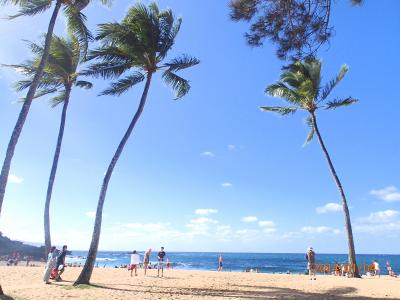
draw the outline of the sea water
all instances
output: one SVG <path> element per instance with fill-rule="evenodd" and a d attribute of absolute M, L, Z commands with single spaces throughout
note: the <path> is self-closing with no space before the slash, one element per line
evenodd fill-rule
<path fill-rule="evenodd" d="M 243 271 L 253 269 L 265 273 L 304 273 L 307 267 L 307 263 L 305 259 L 305 254 L 297 253 L 234 253 L 200 252 L 167 252 L 167 258 L 169 259 L 171 267 L 182 270 L 217 270 L 219 255 L 221 254 L 223 258 L 223 267 L 224 271 Z M 393 269 L 396 273 L 400 272 L 400 255 L 359 254 L 356 258 L 358 266 L 362 266 L 362 271 L 364 271 L 364 265 L 371 265 L 373 260 L 377 260 L 380 265 L 382 274 L 387 274 L 386 267 L 386 262 L 389 261 Z M 96 267 L 118 267 L 130 264 L 130 254 L 126 251 L 99 251 L 97 255 L 96 262 Z M 331 272 L 336 263 L 341 264 L 348 264 L 348 256 L 345 254 L 322 254 L 316 253 L 316 263 L 322 265 L 331 266 Z M 87 253 L 86 251 L 72 251 L 72 255 L 67 256 L 66 261 L 68 263 L 84 264 Z M 150 261 L 154 266 L 157 262 L 157 251 L 151 254 Z M 142 262 L 143 260 L 144 251 L 138 251 Z"/>

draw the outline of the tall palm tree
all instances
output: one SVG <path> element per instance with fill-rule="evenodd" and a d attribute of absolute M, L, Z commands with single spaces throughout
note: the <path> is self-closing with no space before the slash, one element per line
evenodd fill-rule
<path fill-rule="evenodd" d="M 347 234 L 349 261 L 353 269 L 353 273 L 354 277 L 359 277 L 359 275 L 356 263 L 355 250 L 349 211 L 345 194 L 342 186 L 320 133 L 317 123 L 316 113 L 318 109 L 326 109 L 330 110 L 345 106 L 349 106 L 359 100 L 350 97 L 328 101 L 327 99 L 331 92 L 343 78 L 349 69 L 346 65 L 342 66 L 338 75 L 323 86 L 321 84 L 321 61 L 315 59 L 304 61 L 298 61 L 284 69 L 279 82 L 271 85 L 266 88 L 266 93 L 274 97 L 282 98 L 288 102 L 290 106 L 260 107 L 264 111 L 275 112 L 284 116 L 292 114 L 300 110 L 308 111 L 309 115 L 307 122 L 311 129 L 310 133 L 307 138 L 306 143 L 310 142 L 315 133 L 328 163 L 330 171 L 333 177 L 342 199 L 342 204 L 344 215 L 345 226 Z"/>
<path fill-rule="evenodd" d="M 39 82 L 38 89 L 34 98 L 37 98 L 45 95 L 57 93 L 57 95 L 51 98 L 51 103 L 54 108 L 62 103 L 62 111 L 58 137 L 51 170 L 49 178 L 45 204 L 44 216 L 45 250 L 47 254 L 51 246 L 50 223 L 50 215 L 49 211 L 53 187 L 58 165 L 65 125 L 68 105 L 72 88 L 77 87 L 88 89 L 93 86 L 90 82 L 82 80 L 78 80 L 80 74 L 77 67 L 83 58 L 83 54 L 78 40 L 75 36 L 71 35 L 68 40 L 57 36 L 53 36 L 50 48 L 47 62 L 44 68 L 43 74 Z M 15 90 L 20 91 L 29 88 L 32 84 L 33 78 L 37 71 L 44 49 L 44 45 L 38 45 L 34 43 L 28 43 L 34 55 L 33 60 L 26 61 L 25 63 L 17 65 L 8 65 L 25 74 L 27 78 L 18 82 Z"/>
<path fill-rule="evenodd" d="M 49 9 L 54 5 L 53 12 L 49 23 L 42 54 L 39 64 L 32 80 L 32 84 L 30 85 L 19 115 L 11 136 L 7 149 L 0 176 L 0 215 L 2 207 L 10 169 L 12 160 L 17 143 L 29 111 L 33 99 L 36 93 L 41 78 L 43 74 L 44 67 L 47 61 L 51 42 L 55 24 L 58 14 L 62 6 L 64 6 L 64 12 L 67 18 L 67 28 L 77 36 L 81 44 L 82 49 L 86 52 L 88 41 L 93 38 L 85 23 L 86 17 L 81 11 L 89 4 L 90 0 L 0 0 L 0 4 L 11 4 L 19 6 L 19 11 L 16 15 L 10 16 L 10 19 L 22 16 L 33 16 Z M 112 0 L 99 0 L 104 4 L 108 4 Z"/>
<path fill-rule="evenodd" d="M 118 96 L 127 91 L 132 87 L 140 82 L 145 81 L 144 89 L 138 107 L 128 128 L 119 144 L 104 176 L 97 207 L 94 228 L 90 247 L 84 267 L 79 277 L 74 284 L 89 284 L 97 253 L 101 228 L 103 207 L 109 182 L 114 168 L 135 126 L 141 115 L 145 105 L 153 74 L 162 70 L 162 79 L 176 91 L 176 99 L 181 98 L 189 92 L 190 86 L 187 80 L 177 75 L 176 72 L 193 66 L 199 63 L 198 59 L 187 55 L 183 55 L 173 59 L 168 62 L 164 62 L 168 52 L 172 47 L 181 25 L 181 18 L 175 19 L 171 9 L 160 11 L 154 2 L 147 7 L 139 3 L 129 9 L 128 13 L 121 23 L 108 23 L 100 25 L 97 40 L 101 41 L 101 46 L 89 54 L 89 59 L 97 59 L 98 61 L 90 66 L 86 74 L 97 77 L 110 78 L 120 78 L 113 82 L 109 88 L 103 91 L 101 95 L 114 95 Z M 129 75 L 122 77 L 128 71 Z"/>

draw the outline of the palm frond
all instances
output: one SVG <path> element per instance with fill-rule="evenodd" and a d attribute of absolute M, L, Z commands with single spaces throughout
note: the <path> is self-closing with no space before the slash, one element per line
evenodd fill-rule
<path fill-rule="evenodd" d="M 55 107 L 60 104 L 64 102 L 66 97 L 66 90 L 64 89 L 60 91 L 59 91 L 58 95 L 55 96 L 50 99 L 50 101 L 51 107 Z"/>
<path fill-rule="evenodd" d="M 83 58 L 87 55 L 88 43 L 93 40 L 93 35 L 87 27 L 85 23 L 88 18 L 82 13 L 73 5 L 69 5 L 64 8 L 64 12 L 68 20 L 67 25 L 68 31 L 77 37 L 80 45 Z"/>
<path fill-rule="evenodd" d="M 313 139 L 315 133 L 315 129 L 313 124 L 312 119 L 311 117 L 307 117 L 306 120 L 306 124 L 310 129 L 310 131 L 304 144 L 302 145 L 305 146 Z"/>
<path fill-rule="evenodd" d="M 297 92 L 286 85 L 286 84 L 282 82 L 278 82 L 270 85 L 265 89 L 265 93 L 273 97 L 283 98 L 287 100 L 289 102 L 295 105 L 300 107 L 302 104 L 302 98 Z"/>
<path fill-rule="evenodd" d="M 92 83 L 88 81 L 79 80 L 75 82 L 75 86 L 76 86 L 86 89 L 90 89 L 94 86 L 93 85 Z"/>
<path fill-rule="evenodd" d="M 173 72 L 177 71 L 191 67 L 200 63 L 200 62 L 197 58 L 184 54 L 180 56 L 173 59 L 169 62 L 164 65 L 169 68 L 168 69 L 168 70 Z"/>
<path fill-rule="evenodd" d="M 130 89 L 131 87 L 144 80 L 144 78 L 145 78 L 143 74 L 139 72 L 135 72 L 135 73 L 119 80 L 116 82 L 111 83 L 111 86 L 107 89 L 100 93 L 100 95 L 120 95 Z"/>
<path fill-rule="evenodd" d="M 175 92 L 176 90 L 176 98 L 173 100 L 176 100 L 182 97 L 188 93 L 190 89 L 190 86 L 189 81 L 183 78 L 168 70 L 167 70 L 163 73 L 162 77 L 168 85 L 170 85 Z"/>
<path fill-rule="evenodd" d="M 351 97 L 347 97 L 349 98 L 341 99 L 336 99 L 332 101 L 327 102 L 326 106 L 323 108 L 328 109 L 335 109 L 340 107 L 347 106 L 351 105 L 359 101 L 358 100 Z"/>
<path fill-rule="evenodd" d="M 21 16 L 33 16 L 37 14 L 39 14 L 45 11 L 51 7 L 52 1 L 53 0 L 30 0 L 28 1 L 18 1 L 19 9 L 17 14 L 7 17 L 10 19 L 14 19 Z"/>
<path fill-rule="evenodd" d="M 102 62 L 100 63 L 96 63 L 89 65 L 88 69 L 85 70 L 80 73 L 83 75 L 88 76 L 92 76 L 96 78 L 101 77 L 104 79 L 112 78 L 116 78 L 120 76 L 126 71 L 130 69 L 131 67 L 130 65 L 125 63 L 121 64 L 110 62 Z"/>
<path fill-rule="evenodd" d="M 342 65 L 339 73 L 336 77 L 336 78 L 328 82 L 324 87 L 322 91 L 321 97 L 321 101 L 326 99 L 329 95 L 331 92 L 343 78 L 345 76 L 349 69 L 347 65 L 343 64 L 345 65 Z"/>
<path fill-rule="evenodd" d="M 293 107 L 268 107 L 264 106 L 259 108 L 263 111 L 270 112 L 272 112 L 277 113 L 283 116 L 286 115 L 290 114 L 294 114 L 297 110 L 299 108 Z"/>

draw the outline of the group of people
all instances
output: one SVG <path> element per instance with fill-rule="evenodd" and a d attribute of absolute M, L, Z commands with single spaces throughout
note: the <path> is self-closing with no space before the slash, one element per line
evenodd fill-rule
<path fill-rule="evenodd" d="M 161 272 L 161 277 L 163 277 L 164 266 L 164 262 L 166 259 L 166 268 L 169 269 L 170 267 L 170 263 L 168 258 L 166 258 L 166 252 L 164 251 L 164 247 L 161 247 L 161 248 L 157 255 L 158 263 L 157 262 L 158 277 L 160 277 L 160 270 Z M 141 264 L 141 260 L 140 256 L 135 249 L 134 251 L 130 253 L 131 255 L 131 260 L 130 264 L 127 269 L 131 271 L 131 276 L 133 276 L 133 271 L 135 272 L 135 276 L 137 276 L 137 270 L 138 268 Z M 143 263 L 144 273 L 145 277 L 147 273 L 147 269 L 149 269 L 151 265 L 151 261 L 150 260 L 152 250 L 150 247 L 144 254 Z"/>
<path fill-rule="evenodd" d="M 306 253 L 306 257 L 308 270 L 308 273 L 310 277 L 310 280 L 316 280 L 316 274 L 317 268 L 316 259 L 316 255 L 312 247 L 309 247 Z M 370 273 L 369 271 L 365 274 L 368 276 L 376 276 L 380 277 L 381 271 L 379 263 L 375 260 L 373 260 L 372 263 L 372 269 Z M 349 272 L 346 273 L 346 268 L 344 264 L 343 263 L 341 268 L 337 262 L 335 265 L 334 273 L 333 274 L 337 276 L 342 276 L 349 275 Z M 392 268 L 389 262 L 387 260 L 386 265 L 389 276 L 393 277 L 397 277 L 397 275 Z"/>
<path fill-rule="evenodd" d="M 60 281 L 62 280 L 61 275 L 64 271 L 65 269 L 65 260 L 67 253 L 67 245 L 64 245 L 61 252 L 54 246 L 51 247 L 49 252 L 45 269 L 43 277 L 43 281 L 47 284 L 51 284 L 50 279 L 52 279 L 56 281 Z"/>

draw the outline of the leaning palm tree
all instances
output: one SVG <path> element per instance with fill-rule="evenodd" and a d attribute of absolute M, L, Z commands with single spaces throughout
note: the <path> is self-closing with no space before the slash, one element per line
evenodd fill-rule
<path fill-rule="evenodd" d="M 90 66 L 86 73 L 95 77 L 112 78 L 120 78 L 100 94 L 105 95 L 113 95 L 118 96 L 125 92 L 138 83 L 145 81 L 144 89 L 138 107 L 128 128 L 119 144 L 104 176 L 97 207 L 94 228 L 91 243 L 85 264 L 80 275 L 74 284 L 89 284 L 97 253 L 100 236 L 103 207 L 109 182 L 114 168 L 132 132 L 144 109 L 153 74 L 163 70 L 162 77 L 176 92 L 176 100 L 189 93 L 190 86 L 187 80 L 177 75 L 176 72 L 193 66 L 199 63 L 198 59 L 187 55 L 183 55 L 173 59 L 168 62 L 164 62 L 168 52 L 173 45 L 181 24 L 181 18 L 175 19 L 172 10 L 160 11 L 154 2 L 147 7 L 139 3 L 129 9 L 128 13 L 121 23 L 114 22 L 99 25 L 99 32 L 96 38 L 102 46 L 90 52 L 89 59 L 98 59 L 98 61 Z M 125 72 L 130 72 L 125 77 L 121 77 Z"/>
<path fill-rule="evenodd" d="M 48 56 L 54 28 L 58 14 L 62 6 L 64 6 L 64 12 L 67 18 L 67 28 L 76 35 L 81 43 L 81 47 L 85 52 L 87 48 L 88 42 L 92 37 L 91 33 L 85 25 L 86 17 L 81 11 L 89 4 L 90 0 L 0 0 L 0 4 L 12 4 L 19 7 L 19 12 L 15 15 L 8 17 L 11 19 L 22 16 L 33 16 L 49 9 L 54 5 L 53 12 L 49 23 L 42 54 L 40 61 L 29 88 L 13 131 L 8 145 L 0 176 L 0 215 L 6 189 L 11 163 L 17 143 L 29 111 L 32 101 L 35 96 Z M 110 3 L 112 0 L 99 0 L 104 4 Z"/>
<path fill-rule="evenodd" d="M 331 92 L 343 78 L 348 70 L 347 66 L 343 65 L 338 75 L 322 87 L 321 82 L 321 61 L 313 59 L 302 62 L 298 61 L 283 70 L 280 81 L 267 87 L 265 92 L 274 97 L 284 98 L 289 104 L 289 106 L 283 107 L 279 106 L 269 107 L 261 107 L 261 110 L 278 113 L 284 116 L 292 114 L 300 110 L 306 111 L 310 114 L 306 121 L 311 129 L 310 133 L 307 138 L 306 143 L 310 142 L 315 133 L 328 163 L 330 171 L 338 188 L 342 201 L 343 210 L 348 243 L 349 261 L 352 267 L 354 277 L 359 277 L 356 261 L 354 243 L 350 216 L 346 198 L 342 185 L 338 177 L 329 154 L 326 148 L 317 125 L 316 112 L 319 109 L 326 109 L 330 110 L 350 105 L 359 100 L 350 97 L 328 101 L 327 99 Z"/>
<path fill-rule="evenodd" d="M 58 137 L 51 170 L 49 178 L 45 204 L 44 215 L 45 250 L 47 254 L 51 246 L 50 223 L 50 205 L 53 187 L 56 175 L 61 148 L 71 91 L 73 87 L 79 87 L 87 89 L 93 87 L 90 82 L 82 80 L 78 80 L 80 75 L 78 68 L 79 64 L 83 58 L 83 54 L 78 40 L 75 36 L 71 35 L 69 39 L 53 36 L 46 65 L 45 65 L 42 77 L 39 82 L 38 89 L 34 98 L 37 98 L 45 95 L 57 93 L 51 100 L 52 107 L 55 107 L 62 103 L 62 111 Z M 29 43 L 31 50 L 34 54 L 34 58 L 22 64 L 16 65 L 8 65 L 19 71 L 26 75 L 27 78 L 18 82 L 15 87 L 17 91 L 21 91 L 30 87 L 40 62 L 44 49 L 44 45 L 40 45 L 33 43 Z"/>

